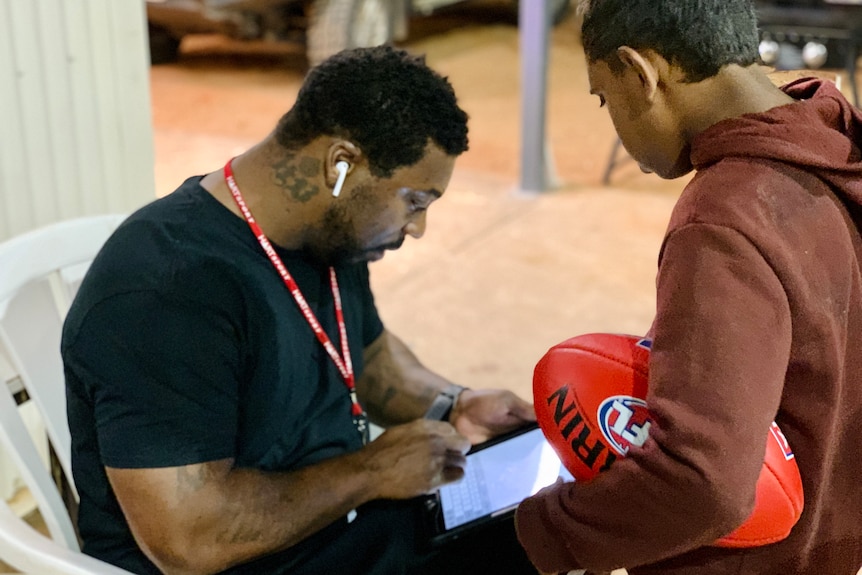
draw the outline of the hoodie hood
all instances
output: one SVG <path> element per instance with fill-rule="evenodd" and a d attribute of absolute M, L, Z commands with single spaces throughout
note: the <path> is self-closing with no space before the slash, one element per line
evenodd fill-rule
<path fill-rule="evenodd" d="M 862 206 L 862 113 L 848 102 L 832 82 L 814 79 L 801 79 L 786 85 L 781 89 L 799 102 L 773 108 L 765 112 L 721 121 L 698 135 L 692 143 L 691 161 L 695 169 L 699 170 L 723 159 L 732 157 L 753 158 L 785 162 L 815 174 L 828 183 L 849 205 Z"/>

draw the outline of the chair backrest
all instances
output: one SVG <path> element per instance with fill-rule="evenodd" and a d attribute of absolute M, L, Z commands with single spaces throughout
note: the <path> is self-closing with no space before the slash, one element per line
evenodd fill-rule
<path fill-rule="evenodd" d="M 90 263 L 107 238 L 125 217 L 120 214 L 79 218 L 50 225 L 0 243 L 0 359 L 12 372 L 14 386 L 23 388 L 42 416 L 48 438 L 62 471 L 74 491 L 74 484 L 71 472 L 71 441 L 66 414 L 64 375 L 60 349 L 62 325 L 73 297 Z M 5 447 L 34 498 L 53 540 L 49 541 L 31 529 L 32 535 L 51 545 L 80 557 L 78 541 L 69 515 L 50 472 L 40 456 L 20 416 L 14 395 L 16 391 L 4 378 L 0 378 L 0 442 Z M 6 539 L 29 541 L 17 532 L 4 529 L 14 525 L 7 505 L 0 503 L 0 557 L 24 571 L 27 567 L 14 563 L 14 550 L 5 549 Z M 87 573 L 73 570 L 56 573 Z M 51 554 L 49 563 L 57 558 Z"/>
<path fill-rule="evenodd" d="M 9 506 L 0 501 L 0 549 L 3 561 L 24 573 L 43 575 L 133 575 L 127 571 L 65 547 L 39 534 L 13 512 Z"/>
<path fill-rule="evenodd" d="M 71 441 L 66 419 L 63 369 L 59 349 L 62 324 L 75 293 L 90 263 L 107 238 L 124 218 L 121 214 L 80 218 L 57 223 L 27 233 L 0 244 L 0 346 L 44 418 L 48 436 L 67 478 L 72 482 L 70 457 Z"/>

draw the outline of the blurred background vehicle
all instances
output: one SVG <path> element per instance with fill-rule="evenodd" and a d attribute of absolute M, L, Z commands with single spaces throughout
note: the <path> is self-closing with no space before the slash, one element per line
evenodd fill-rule
<path fill-rule="evenodd" d="M 761 36 L 760 54 L 765 64 L 790 69 L 842 68 L 847 64 L 848 51 L 851 47 L 848 41 L 857 38 L 862 28 L 862 0 L 757 0 L 756 5 Z"/>
<path fill-rule="evenodd" d="M 315 65 L 327 57 L 345 48 L 372 46 L 405 39 L 409 33 L 408 26 L 411 17 L 430 14 L 444 7 L 474 0 L 146 0 L 149 33 L 151 64 L 160 64 L 177 60 L 182 38 L 190 34 L 219 33 L 234 39 L 300 42 L 305 44 L 309 65 Z M 549 0 L 553 23 L 559 23 L 570 9 L 570 0 Z M 516 17 L 519 0 L 498 0 L 509 6 Z"/>
<path fill-rule="evenodd" d="M 856 79 L 857 61 L 862 43 L 862 0 L 755 0 L 760 32 L 760 56 L 763 63 L 781 70 L 808 69 L 843 69 L 847 74 L 856 106 L 860 104 Z"/>

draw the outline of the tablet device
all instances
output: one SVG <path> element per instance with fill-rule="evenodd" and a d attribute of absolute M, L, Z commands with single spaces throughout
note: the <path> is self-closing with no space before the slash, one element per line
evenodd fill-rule
<path fill-rule="evenodd" d="M 433 526 L 432 545 L 438 545 L 459 537 L 473 529 L 478 529 L 490 522 L 512 516 L 518 504 L 544 487 L 553 483 L 560 477 L 567 481 L 574 481 L 572 475 L 567 471 L 537 425 L 533 424 L 514 432 L 473 447 L 468 453 L 464 477 L 457 482 L 442 486 L 436 493 L 432 520 Z"/>

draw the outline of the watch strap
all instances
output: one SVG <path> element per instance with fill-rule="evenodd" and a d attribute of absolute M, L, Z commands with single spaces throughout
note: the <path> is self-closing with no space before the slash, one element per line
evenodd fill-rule
<path fill-rule="evenodd" d="M 425 414 L 424 419 L 439 420 L 443 421 L 448 420 L 460 394 L 467 388 L 456 384 L 450 384 L 448 387 L 440 391 Z"/>

